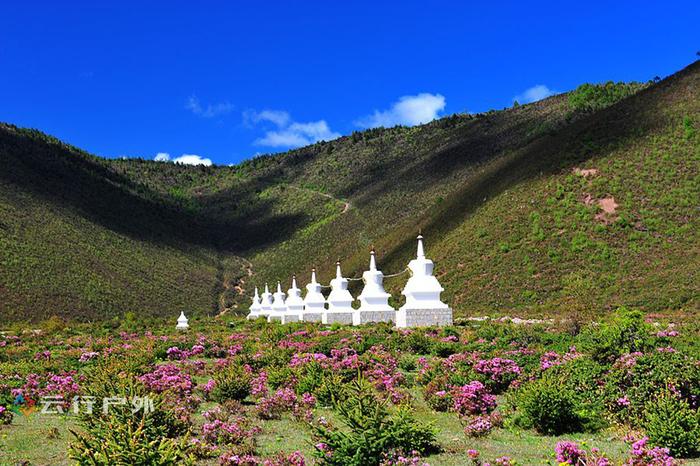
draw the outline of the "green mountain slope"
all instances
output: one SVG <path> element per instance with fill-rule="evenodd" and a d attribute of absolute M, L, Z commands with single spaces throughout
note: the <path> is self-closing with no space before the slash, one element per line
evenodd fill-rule
<path fill-rule="evenodd" d="M 400 272 L 412 256 L 416 231 L 422 227 L 448 299 L 459 313 L 601 311 L 623 303 L 651 310 L 698 308 L 698 237 L 700 86 L 700 64 L 696 63 L 653 86 L 631 85 L 584 86 L 576 91 L 525 106 L 477 115 L 455 115 L 418 127 L 371 130 L 273 156 L 258 157 L 234 167 L 195 167 L 139 160 L 102 160 L 36 132 L 0 125 L 0 160 L 6 168 L 0 175 L 0 316 L 39 319 L 54 314 L 91 319 L 127 311 L 170 316 L 183 309 L 199 313 L 243 312 L 252 285 L 287 279 L 295 271 L 304 281 L 311 266 L 319 267 L 322 281 L 329 281 L 336 257 L 343 259 L 345 274 L 359 276 L 366 265 L 368 248 L 375 244 L 384 273 Z M 385 281 L 398 302 L 405 277 Z"/>

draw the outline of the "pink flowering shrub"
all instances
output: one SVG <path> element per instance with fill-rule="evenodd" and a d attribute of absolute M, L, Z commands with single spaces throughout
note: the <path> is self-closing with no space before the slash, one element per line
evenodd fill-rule
<path fill-rule="evenodd" d="M 162 393 L 166 391 L 182 396 L 187 396 L 191 395 L 193 388 L 193 383 L 190 376 L 182 372 L 180 368 L 172 364 L 164 364 L 158 366 L 151 372 L 142 375 L 139 379 L 150 390 L 157 393 Z"/>
<path fill-rule="evenodd" d="M 674 458 L 670 456 L 668 448 L 653 447 L 648 445 L 648 438 L 645 437 L 633 443 L 630 454 L 630 458 L 625 463 L 625 465 L 632 466 L 675 466 L 677 463 Z"/>
<path fill-rule="evenodd" d="M 392 454 L 385 454 L 380 466 L 430 466 L 429 463 L 423 461 L 420 456 L 419 453 L 414 451 L 410 455 Z"/>
<path fill-rule="evenodd" d="M 79 361 L 83 363 L 86 362 L 93 360 L 99 355 L 99 353 L 94 351 L 86 351 L 88 352 L 83 352 L 79 358 Z"/>
<path fill-rule="evenodd" d="M 292 410 L 297 401 L 297 397 L 294 391 L 289 388 L 281 388 L 269 396 L 263 397 L 259 400 L 255 407 L 257 415 L 262 419 L 280 419 L 282 414 L 283 413 Z"/>
<path fill-rule="evenodd" d="M 487 415 L 480 415 L 469 418 L 466 422 L 464 429 L 465 435 L 469 437 L 482 437 L 487 435 L 490 433 L 494 426 L 491 421 L 491 417 Z"/>
<path fill-rule="evenodd" d="M 469 415 L 484 414 L 490 413 L 496 406 L 496 399 L 494 395 L 490 394 L 484 385 L 478 381 L 474 381 L 459 387 L 455 387 L 451 390 L 451 394 L 453 401 L 453 410 L 463 416 Z"/>
<path fill-rule="evenodd" d="M 7 425 L 11 424 L 13 417 L 13 413 L 4 406 L 0 405 L 0 425 Z"/>
<path fill-rule="evenodd" d="M 434 410 L 443 412 L 447 411 L 452 407 L 454 403 L 450 389 L 445 379 L 434 379 L 425 386 L 423 394 L 424 394 L 424 398 L 429 406 Z"/>
<path fill-rule="evenodd" d="M 259 397 L 266 396 L 268 393 L 267 383 L 268 379 L 267 372 L 262 371 L 255 377 L 253 377 L 250 383 L 251 387 L 251 395 L 256 398 Z"/>
<path fill-rule="evenodd" d="M 491 359 L 481 360 L 477 361 L 473 368 L 475 373 L 487 376 L 487 382 L 493 391 L 499 393 L 508 388 L 511 382 L 520 376 L 522 372 L 521 368 L 513 360 L 496 357 Z"/>
<path fill-rule="evenodd" d="M 240 454 L 232 452 L 227 452 L 222 454 L 219 458 L 219 466 L 259 466 L 260 464 L 259 460 L 255 456 L 248 454 Z"/>

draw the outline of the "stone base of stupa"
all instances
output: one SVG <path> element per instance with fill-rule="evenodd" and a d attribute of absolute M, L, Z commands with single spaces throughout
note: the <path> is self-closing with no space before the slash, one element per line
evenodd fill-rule
<path fill-rule="evenodd" d="M 281 323 L 284 324 L 295 322 L 299 322 L 300 320 L 299 314 L 283 314 L 281 318 Z"/>
<path fill-rule="evenodd" d="M 270 322 L 282 322 L 283 313 L 278 313 L 272 312 L 274 313 L 270 313 L 267 317 L 267 321 Z"/>
<path fill-rule="evenodd" d="M 328 311 L 324 313 L 323 312 L 322 321 L 323 324 L 330 324 L 337 323 L 347 325 L 353 325 L 353 311 Z"/>
<path fill-rule="evenodd" d="M 302 315 L 302 321 L 307 322 L 322 322 L 322 314 L 321 312 L 315 313 L 317 312 L 304 312 Z"/>
<path fill-rule="evenodd" d="M 396 324 L 397 328 L 423 327 L 432 326 L 445 326 L 453 324 L 453 313 L 451 308 L 442 308 L 440 309 L 401 309 L 396 312 Z"/>
<path fill-rule="evenodd" d="M 353 312 L 353 325 L 360 325 L 368 323 L 383 322 L 395 322 L 396 311 L 392 309 L 390 310 L 357 310 Z"/>

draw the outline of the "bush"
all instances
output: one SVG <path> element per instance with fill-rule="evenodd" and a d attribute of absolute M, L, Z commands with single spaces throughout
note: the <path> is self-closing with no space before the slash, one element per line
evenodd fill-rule
<path fill-rule="evenodd" d="M 417 366 L 417 357 L 413 355 L 409 354 L 405 354 L 400 357 L 398 362 L 399 368 L 406 372 L 410 372 L 415 370 Z"/>
<path fill-rule="evenodd" d="M 0 405 L 0 425 L 7 425 L 11 424 L 13 417 L 13 416 L 12 412 L 2 405 Z"/>
<path fill-rule="evenodd" d="M 572 111 L 576 111 L 591 112 L 605 108 L 631 95 L 648 86 L 648 83 L 633 82 L 629 83 L 620 82 L 616 83 L 610 81 L 604 84 L 583 84 L 570 93 L 568 99 L 569 106 Z"/>
<path fill-rule="evenodd" d="M 400 409 L 392 415 L 387 408 L 387 400 L 379 401 L 374 394 L 371 384 L 362 378 L 349 384 L 341 398 L 333 398 L 334 407 L 346 428 L 338 430 L 326 422 L 313 425 L 314 436 L 317 441 L 315 454 L 319 460 L 319 464 L 344 466 L 349 465 L 379 466 L 383 455 L 398 452 L 406 453 L 415 452 L 422 454 L 437 448 L 435 428 L 431 425 L 422 423 L 416 420 L 410 411 Z"/>
<path fill-rule="evenodd" d="M 146 426 L 143 419 L 140 423 L 122 422 L 111 417 L 97 422 L 85 433 L 73 433 L 77 439 L 69 446 L 69 457 L 74 460 L 80 465 L 101 465 L 108 466 L 116 464 L 130 464 L 167 466 L 174 465 L 194 465 L 194 458 L 188 452 L 189 448 L 185 438 L 179 441 L 153 434 Z"/>
<path fill-rule="evenodd" d="M 602 363 L 611 363 L 624 353 L 643 352 L 651 347 L 650 326 L 645 323 L 642 312 L 621 307 L 616 311 L 616 315 L 611 322 L 595 326 L 591 324 L 581 336 L 584 348 L 588 350 L 595 361 Z"/>
<path fill-rule="evenodd" d="M 237 365 L 232 365 L 214 374 L 215 386 L 210 395 L 214 401 L 222 402 L 228 400 L 235 400 L 242 401 L 251 393 L 251 384 L 252 376 L 243 366 Z"/>
<path fill-rule="evenodd" d="M 572 432 L 579 432 L 584 430 L 588 420 L 593 417 L 586 413 L 581 404 L 576 401 L 576 397 L 574 392 L 561 384 L 549 379 L 542 379 L 524 386 L 518 395 L 518 406 L 521 416 L 516 421 L 524 427 L 532 427 L 539 433 L 549 435 L 559 435 Z"/>
<path fill-rule="evenodd" d="M 648 402 L 646 406 L 644 427 L 651 443 L 658 446 L 667 447 L 673 456 L 684 457 L 696 457 L 700 452 L 700 422 L 697 412 L 691 409 L 687 402 L 670 393 L 666 392 L 656 399 Z"/>
<path fill-rule="evenodd" d="M 130 377 L 125 377 L 119 360 L 111 360 L 98 365 L 92 373 L 88 374 L 84 390 L 86 396 L 94 397 L 96 407 L 102 405 L 102 400 L 109 397 L 114 397 L 132 400 L 136 397 L 148 397 L 153 403 L 153 410 L 143 408 L 133 413 L 131 404 L 111 406 L 106 414 L 97 407 L 92 413 L 81 412 L 80 421 L 85 431 L 79 432 L 70 431 L 76 437 L 69 447 L 69 456 L 79 464 L 99 465 L 128 464 L 157 465 L 184 465 L 195 464 L 185 437 L 178 439 L 187 429 L 187 425 L 181 421 L 170 411 L 166 408 L 161 394 L 148 393 L 143 385 Z"/>
<path fill-rule="evenodd" d="M 267 368 L 268 383 L 272 389 L 276 389 L 281 387 L 288 386 L 290 383 L 293 375 L 291 370 L 288 365 L 283 366 L 272 366 Z"/>

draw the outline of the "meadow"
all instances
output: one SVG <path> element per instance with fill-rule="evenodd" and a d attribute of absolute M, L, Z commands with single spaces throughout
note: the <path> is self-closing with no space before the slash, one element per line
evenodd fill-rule
<path fill-rule="evenodd" d="M 175 331 L 173 322 L 131 319 L 94 324 L 66 323 L 54 317 L 31 330 L 18 325 L 3 330 L 0 345 L 0 464 L 106 464 L 297 465 L 600 465 L 651 465 L 700 464 L 700 397 L 699 324 L 685 314 L 652 314 L 621 308 L 590 324 L 576 320 L 512 322 L 507 319 L 460 319 L 451 327 L 399 330 L 387 325 L 349 327 L 302 323 L 282 326 L 261 321 L 194 319 L 188 332 Z"/>

